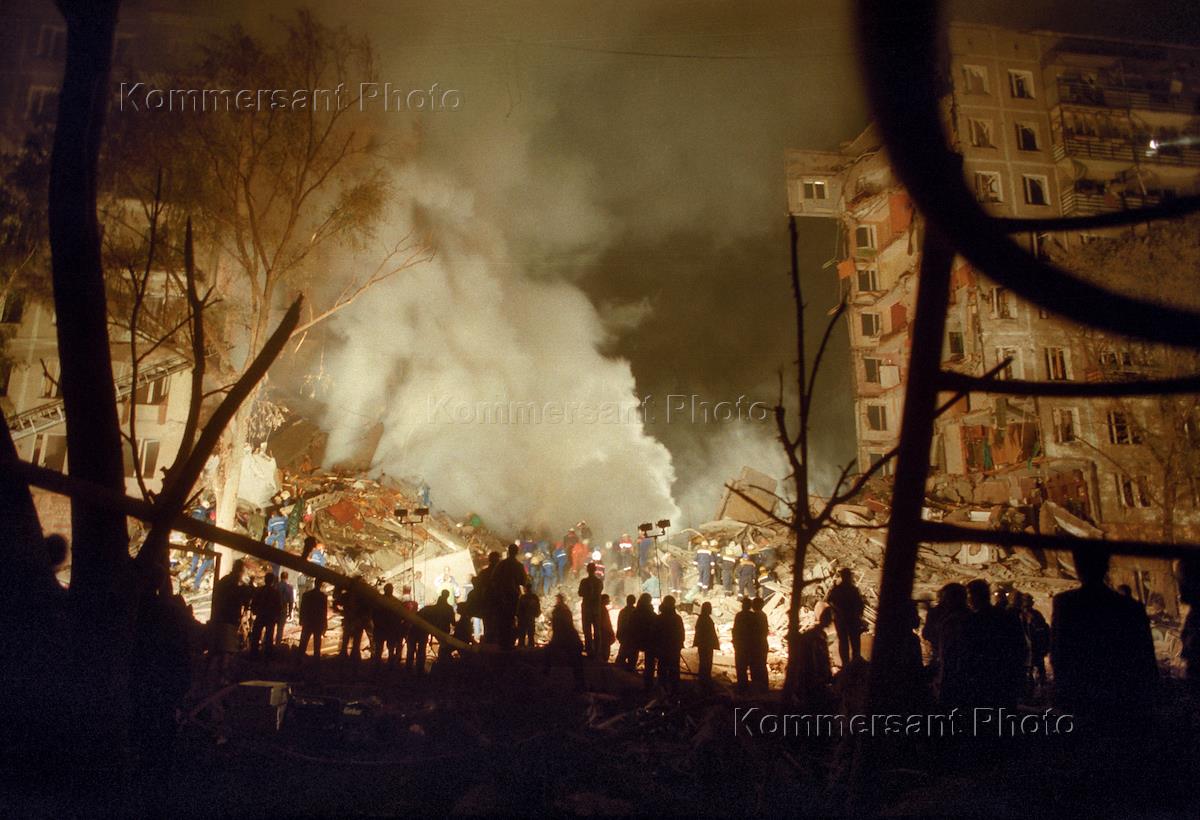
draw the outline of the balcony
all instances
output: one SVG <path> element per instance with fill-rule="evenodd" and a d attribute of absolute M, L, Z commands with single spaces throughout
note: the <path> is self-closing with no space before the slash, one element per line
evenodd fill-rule
<path fill-rule="evenodd" d="M 1191 95 L 1173 94 L 1165 89 L 1152 89 L 1095 83 L 1059 78 L 1057 85 L 1060 103 L 1126 110 L 1135 109 L 1193 114 L 1198 114 L 1196 97 Z"/>
<path fill-rule="evenodd" d="M 1126 193 L 1120 195 L 1078 191 L 1074 189 L 1064 189 L 1060 199 L 1063 216 L 1083 216 L 1146 207 L 1160 204 L 1164 199 L 1158 195 L 1146 195 Z"/>
<path fill-rule="evenodd" d="M 1155 150 L 1135 144 L 1131 140 L 1091 137 L 1066 136 L 1056 139 L 1053 149 L 1054 160 L 1060 161 L 1068 157 L 1112 161 L 1127 164 L 1153 164 L 1196 167 L 1200 167 L 1200 147 L 1189 145 L 1170 145 Z"/>

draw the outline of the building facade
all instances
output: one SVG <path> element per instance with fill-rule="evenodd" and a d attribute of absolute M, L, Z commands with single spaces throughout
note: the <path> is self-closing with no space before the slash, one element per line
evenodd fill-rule
<path fill-rule="evenodd" d="M 1083 215 L 1143 206 L 1200 191 L 1200 50 L 977 25 L 951 24 L 945 61 L 945 127 L 953 148 L 961 154 L 967 183 L 990 214 L 1021 218 Z M 1159 538 L 1168 504 L 1175 537 L 1200 537 L 1200 504 L 1195 483 L 1164 467 L 1151 435 L 1169 424 L 1200 446 L 1195 417 L 1181 419 L 1159 399 L 1091 401 L 970 394 L 936 422 L 932 485 L 944 494 L 972 504 L 1020 506 L 1035 498 L 1056 501 L 1065 518 L 1116 536 Z M 865 469 L 898 443 L 920 252 L 920 218 L 892 172 L 874 127 L 835 151 L 790 150 L 787 157 L 789 208 L 794 216 L 835 219 L 841 227 L 837 271 L 847 303 L 860 469 Z M 951 302 L 943 348 L 943 367 L 979 376 L 1004 363 L 997 377 L 1038 381 L 1113 380 L 1167 375 L 1170 353 L 1085 330 L 1019 299 L 959 258 L 953 264 Z M 1093 240 L 1093 234 L 1023 236 L 1031 251 L 1044 256 Z"/>

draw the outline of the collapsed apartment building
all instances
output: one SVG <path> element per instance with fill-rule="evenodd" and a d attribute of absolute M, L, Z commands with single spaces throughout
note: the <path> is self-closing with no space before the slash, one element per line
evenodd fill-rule
<path fill-rule="evenodd" d="M 951 23 L 944 63 L 946 132 L 962 160 L 967 181 L 990 214 L 1009 218 L 1071 216 L 1141 207 L 1200 190 L 1200 49 Z M 1080 535 L 1163 540 L 1165 515 L 1171 519 L 1170 539 L 1200 536 L 1200 504 L 1195 477 L 1174 488 L 1148 448 L 1145 434 L 1170 424 L 1158 399 L 1104 400 L 1033 398 L 970 393 L 935 422 L 928 514 L 985 527 L 1025 527 Z M 837 220 L 840 238 L 836 264 L 849 327 L 859 468 L 866 469 L 898 444 L 920 257 L 921 218 L 895 178 L 875 127 L 871 126 L 837 151 L 793 150 L 787 154 L 789 209 L 796 216 Z M 1037 381 L 1113 381 L 1163 376 L 1163 352 L 1086 332 L 997 286 L 959 257 L 954 262 L 942 367 L 978 377 L 999 368 L 995 378 Z M 1168 560 L 1140 558 L 1116 561 L 1112 581 L 1129 584 L 1141 600 L 1160 599 L 1167 612 L 1177 613 L 1177 590 Z M 1027 235 L 1022 239 L 1038 255 L 1089 242 L 1104 232 Z M 1194 414 L 1183 420 L 1180 435 L 1194 437 L 1199 426 Z M 1164 488 L 1177 500 L 1164 510 Z"/>

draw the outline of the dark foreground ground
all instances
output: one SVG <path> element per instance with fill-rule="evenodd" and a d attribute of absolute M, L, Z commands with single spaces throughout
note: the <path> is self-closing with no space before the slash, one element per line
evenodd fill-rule
<path fill-rule="evenodd" d="M 240 659 L 234 673 L 239 680 L 287 681 L 292 696 L 278 732 L 266 689 L 243 688 L 223 699 L 223 713 L 201 708 L 183 727 L 171 763 L 171 785 L 160 816 L 335 817 L 442 814 L 725 815 L 905 815 L 1194 817 L 1200 802 L 1196 706 L 1181 683 L 1167 683 L 1155 717 L 1121 737 L 1104 736 L 1080 727 L 1059 736 L 1036 734 L 997 739 L 989 727 L 973 738 L 970 718 L 959 719 L 960 736 L 934 739 L 894 736 L 873 739 L 871 747 L 842 738 L 796 736 L 795 722 L 783 737 L 778 698 L 738 699 L 724 685 L 705 695 L 687 677 L 677 698 L 644 692 L 641 679 L 607 665 L 586 665 L 581 685 L 566 668 L 545 670 L 540 653 L 479 653 L 421 677 L 326 657 L 318 672 L 285 656 L 271 662 Z M 3 805 L 2 816 L 64 816 L 51 784 L 35 785 Z M 878 751 L 877 764 L 854 766 L 863 749 Z"/>

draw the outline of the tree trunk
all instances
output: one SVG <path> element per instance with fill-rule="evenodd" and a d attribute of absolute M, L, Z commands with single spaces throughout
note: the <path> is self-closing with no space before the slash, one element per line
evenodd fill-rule
<path fill-rule="evenodd" d="M 53 148 L 48 206 L 48 220 L 63 400 L 67 419 L 67 440 L 71 474 L 113 490 L 124 491 L 123 462 L 108 336 L 106 302 L 96 210 L 97 164 L 108 99 L 111 56 L 119 2 L 115 0 L 59 0 L 58 6 L 67 22 L 67 52 Z M 70 705 L 76 707 L 76 758 L 68 766 L 77 790 L 99 814 L 120 810 L 125 785 L 126 679 L 132 628 L 133 602 L 125 518 L 117 511 L 76 499 L 72 504 L 73 553 L 71 597 L 71 642 L 75 691 L 68 693 Z"/>

